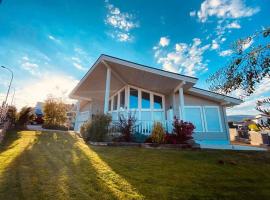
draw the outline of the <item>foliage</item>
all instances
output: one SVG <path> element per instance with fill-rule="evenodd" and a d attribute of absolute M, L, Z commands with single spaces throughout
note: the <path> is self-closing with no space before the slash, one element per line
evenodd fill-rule
<path fill-rule="evenodd" d="M 160 143 L 164 143 L 165 139 L 165 132 L 163 127 L 161 123 L 159 122 L 155 122 L 153 126 L 152 132 L 151 134 L 152 142 L 162 144 Z"/>
<path fill-rule="evenodd" d="M 270 27 L 262 30 L 255 33 L 249 37 L 237 40 L 233 45 L 234 52 L 232 58 L 228 64 L 209 77 L 208 82 L 212 83 L 211 84 L 210 89 L 214 91 L 218 91 L 227 94 L 237 89 L 241 89 L 245 92 L 244 96 L 247 96 L 251 94 L 255 91 L 256 84 L 262 81 L 262 79 L 266 77 L 270 78 L 270 45 L 269 41 L 270 31 Z"/>
<path fill-rule="evenodd" d="M 259 132 L 257 131 L 261 131 L 260 130 L 257 124 L 249 124 L 248 126 L 249 130 Z"/>
<path fill-rule="evenodd" d="M 16 120 L 17 110 L 15 106 L 9 106 L 8 109 L 7 114 L 7 118 L 11 124 L 11 125 L 15 125 Z"/>
<path fill-rule="evenodd" d="M 165 143 L 168 144 L 177 144 L 178 143 L 178 139 L 176 134 L 168 134 L 168 132 L 165 136 Z"/>
<path fill-rule="evenodd" d="M 50 97 L 45 101 L 44 106 L 44 123 L 43 127 L 59 127 L 63 126 L 66 121 L 67 117 L 66 116 L 67 107 L 66 106 L 62 101 L 62 100 L 51 97 Z"/>
<path fill-rule="evenodd" d="M 126 118 L 123 113 L 119 115 L 119 120 L 113 125 L 115 125 L 117 130 L 121 133 L 121 134 L 122 135 L 114 140 L 125 142 L 131 142 L 133 139 L 133 135 L 135 131 L 136 123 L 136 119 L 135 114 L 133 114 L 130 112 Z"/>
<path fill-rule="evenodd" d="M 174 119 L 173 126 L 173 134 L 175 134 L 176 135 L 177 143 L 183 143 L 191 139 L 193 139 L 192 135 L 195 128 L 195 127 L 192 123 L 188 122 L 183 122 L 185 121 L 180 120 L 175 117 Z"/>
<path fill-rule="evenodd" d="M 136 132 L 132 134 L 132 141 L 134 142 L 141 143 L 145 142 L 148 138 L 148 136 L 147 135 Z"/>
<path fill-rule="evenodd" d="M 82 137 L 83 137 L 85 141 L 101 142 L 105 141 L 108 134 L 108 129 L 111 122 L 111 116 L 103 114 L 98 114 L 94 116 L 93 116 L 92 120 L 87 122 L 83 124 L 80 131 L 81 131 Z"/>
<path fill-rule="evenodd" d="M 31 107 L 23 107 L 19 113 L 18 114 L 18 115 L 16 123 L 16 127 L 20 129 L 24 129 L 28 128 L 25 126 L 30 123 L 33 119 L 34 121 L 35 116 L 34 109 Z"/>
<path fill-rule="evenodd" d="M 257 101 L 256 106 L 256 110 L 257 110 L 262 113 L 266 115 L 270 116 L 270 98 L 265 98 L 265 99 Z"/>

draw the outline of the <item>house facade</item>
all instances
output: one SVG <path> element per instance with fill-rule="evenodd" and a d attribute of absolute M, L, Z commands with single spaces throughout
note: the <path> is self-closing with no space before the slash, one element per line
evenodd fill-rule
<path fill-rule="evenodd" d="M 90 120 L 95 114 L 102 113 L 111 114 L 113 121 L 118 120 L 119 115 L 126 115 L 130 113 L 136 117 L 137 121 L 136 131 L 145 134 L 150 134 L 154 122 L 157 121 L 161 122 L 167 131 L 171 132 L 172 128 L 172 124 L 174 116 L 182 120 L 191 122 L 196 126 L 194 137 L 197 142 L 202 142 L 206 141 L 213 142 L 229 143 L 229 131 L 226 113 L 226 107 L 230 107 L 240 104 L 241 100 L 195 87 L 195 85 L 198 80 L 197 78 L 174 73 L 142 65 L 128 61 L 106 55 L 101 55 L 87 73 L 73 90 L 70 95 L 71 98 L 78 100 L 75 126 L 75 130 L 79 131 L 81 126 L 85 121 Z"/>

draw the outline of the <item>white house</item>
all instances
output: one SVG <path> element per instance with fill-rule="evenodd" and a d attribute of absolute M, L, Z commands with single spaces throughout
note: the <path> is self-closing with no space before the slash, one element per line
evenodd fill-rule
<path fill-rule="evenodd" d="M 134 112 L 137 118 L 138 127 L 138 131 L 144 134 L 150 134 L 153 122 L 160 121 L 168 131 L 170 131 L 173 118 L 175 116 L 180 119 L 191 122 L 196 126 L 194 137 L 198 143 L 208 142 L 218 144 L 222 143 L 229 144 L 229 130 L 227 122 L 226 107 L 231 107 L 240 104 L 241 100 L 195 87 L 197 78 L 170 72 L 155 68 L 150 67 L 121 59 L 106 55 L 101 55 L 73 90 L 70 95 L 71 98 L 78 100 L 77 117 L 76 119 L 75 130 L 79 130 L 81 125 L 92 117 L 95 113 L 107 113 L 111 114 L 113 120 L 117 120 L 120 113 Z"/>
<path fill-rule="evenodd" d="M 268 124 L 268 120 L 270 120 L 270 116 L 264 114 L 261 114 L 257 115 L 251 120 L 257 124 L 261 124 L 260 125 L 264 126 Z"/>

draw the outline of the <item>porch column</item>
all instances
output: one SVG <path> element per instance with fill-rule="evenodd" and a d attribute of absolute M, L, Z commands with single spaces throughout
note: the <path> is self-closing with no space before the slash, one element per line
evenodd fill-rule
<path fill-rule="evenodd" d="M 106 86 L 105 90 L 104 103 L 104 114 L 107 114 L 109 110 L 109 98 L 110 90 L 111 74 L 111 68 L 109 67 L 107 67 L 106 78 Z"/>
<path fill-rule="evenodd" d="M 183 87 L 180 87 L 179 90 L 179 111 L 180 119 L 184 121 L 185 121 L 184 105 L 184 100 Z"/>

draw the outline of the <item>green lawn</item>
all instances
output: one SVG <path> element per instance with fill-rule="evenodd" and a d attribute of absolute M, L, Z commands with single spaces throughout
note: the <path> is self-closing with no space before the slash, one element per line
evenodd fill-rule
<path fill-rule="evenodd" d="M 88 146 L 80 139 L 73 135 L 66 133 L 24 131 L 9 133 L 9 137 L 0 149 L 0 200 L 33 199 L 61 199 L 65 200 L 72 199 L 156 199 L 198 199 L 270 199 L 270 152 L 243 152 L 221 151 L 193 151 L 159 150 L 130 147 L 98 147 Z M 225 164 L 219 164 L 218 160 L 224 160 Z"/>

